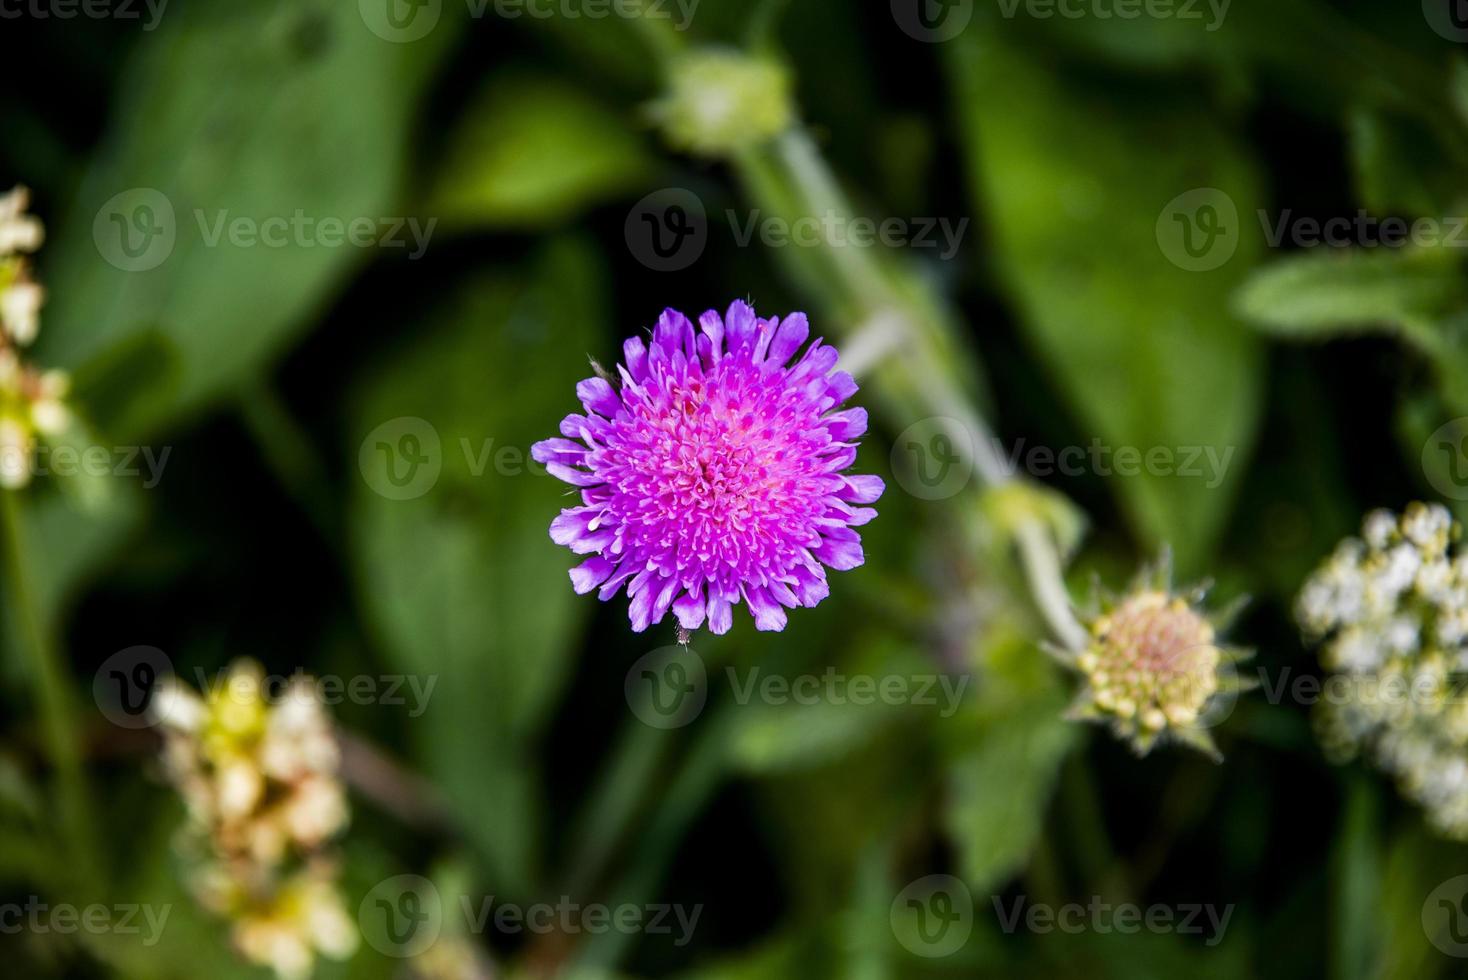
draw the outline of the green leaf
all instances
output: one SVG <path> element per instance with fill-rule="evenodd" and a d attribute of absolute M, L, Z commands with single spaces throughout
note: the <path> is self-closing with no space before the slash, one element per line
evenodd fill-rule
<path fill-rule="evenodd" d="M 947 47 L 974 188 L 988 214 L 1001 279 L 1033 347 L 1050 368 L 1081 424 L 1081 443 L 1097 439 L 1112 451 L 1197 448 L 1234 454 L 1220 484 L 1143 466 L 1109 480 L 1134 528 L 1150 547 L 1170 541 L 1184 571 L 1200 567 L 1217 539 L 1254 436 L 1259 409 L 1259 342 L 1228 313 L 1226 299 L 1258 253 L 1260 237 L 1248 231 L 1259 197 L 1253 164 L 1184 87 L 1149 92 L 1146 101 L 1113 94 L 1085 76 L 1067 77 L 973 29 Z M 1201 245 L 1201 264 L 1184 249 Z M 1136 149 L 1150 147 L 1144 161 Z"/>
<path fill-rule="evenodd" d="M 1364 108 L 1354 111 L 1350 118 L 1351 151 L 1358 192 L 1363 206 L 1376 215 L 1434 216 L 1452 213 L 1462 192 L 1459 168 L 1453 164 L 1448 152 L 1426 126 L 1412 119 Z"/>
<path fill-rule="evenodd" d="M 447 24 L 419 44 L 390 44 L 366 28 L 356 4 L 306 4 L 269 0 L 246 13 L 222 1 L 171 11 L 124 72 L 110 134 L 81 182 L 71 214 L 59 226 L 43 274 L 52 295 L 38 349 L 40 362 L 78 370 L 145 332 L 159 332 L 177 354 L 176 384 L 139 389 L 136 420 L 156 426 L 181 409 L 207 403 L 263 367 L 311 322 L 334 290 L 375 253 L 403 257 L 418 248 L 409 226 L 398 230 L 396 247 L 360 247 L 320 226 L 321 221 L 369 221 L 385 236 L 402 213 L 396 192 L 402 181 L 410 115 L 436 57 L 454 33 Z M 254 242 L 229 231 L 241 218 L 262 232 Z"/>
<path fill-rule="evenodd" d="M 1332 965 L 1331 974 L 1338 980 L 1363 980 L 1375 976 L 1382 930 L 1379 904 L 1382 874 L 1379 846 L 1379 808 L 1374 785 L 1358 772 L 1352 782 L 1347 806 L 1335 847 Z"/>
<path fill-rule="evenodd" d="M 447 148 L 447 158 L 427 210 L 455 227 L 534 227 L 562 220 L 586 207 L 636 185 L 651 165 L 630 125 L 577 87 L 549 76 L 510 75 L 493 80 L 466 112 Z"/>
<path fill-rule="evenodd" d="M 1438 318 L 1465 300 L 1461 271 L 1445 249 L 1346 249 L 1323 249 L 1284 259 L 1254 273 L 1234 297 L 1238 313 L 1269 332 L 1280 336 L 1322 338 L 1343 334 L 1398 331 L 1432 351 L 1437 345 L 1433 338 Z"/>
<path fill-rule="evenodd" d="M 527 461 L 532 442 L 554 434 L 560 417 L 577 409 L 573 386 L 589 373 L 585 356 L 600 344 L 603 275 L 596 253 L 583 242 L 562 240 L 547 246 L 525 269 L 477 277 L 436 310 L 410 347 L 385 362 L 366 381 L 355 401 L 352 449 L 365 477 L 355 482 L 349 518 L 362 599 L 387 657 L 398 670 L 437 681 L 426 712 L 409 729 L 422 766 L 441 786 L 485 860 L 497 890 L 525 895 L 538 872 L 538 837 L 542 824 L 534 748 L 552 704 L 567 678 L 579 616 L 591 607 L 574 595 L 566 575 L 570 558 L 547 537 L 550 521 L 567 500 L 564 486 Z M 426 474 L 418 496 L 399 500 L 382 464 L 386 452 L 396 473 Z M 410 453 L 428 457 L 425 471 L 411 468 Z"/>
<path fill-rule="evenodd" d="M 946 687 L 938 683 L 933 662 L 898 644 L 888 636 L 869 641 L 864 650 L 832 672 L 841 682 L 824 686 L 813 700 L 808 694 L 784 704 L 753 704 L 742 708 L 731 749 L 736 764 L 751 774 L 767 774 L 799 771 L 839 761 L 876 738 L 908 713 L 954 711 L 959 697 L 969 686 L 969 680 L 961 677 L 943 677 Z M 902 705 L 882 698 L 874 686 L 884 682 L 906 681 L 906 692 L 922 696 L 922 705 Z M 757 685 L 760 678 L 757 667 L 736 668 L 738 685 Z M 852 683 L 870 683 L 874 688 L 865 692 L 852 687 Z M 812 671 L 804 677 L 821 678 L 822 671 Z"/>
<path fill-rule="evenodd" d="M 949 763 L 950 796 L 944 814 L 945 829 L 958 850 L 961 875 L 971 888 L 980 891 L 996 887 L 1024 867 L 1044 825 L 1044 818 L 1063 760 L 1077 740 L 1076 726 L 1061 719 L 1063 704 L 1059 698 L 1041 698 L 988 722 L 978 744 Z"/>

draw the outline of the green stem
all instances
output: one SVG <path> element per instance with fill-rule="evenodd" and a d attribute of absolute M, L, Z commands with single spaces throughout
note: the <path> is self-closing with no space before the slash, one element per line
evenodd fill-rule
<path fill-rule="evenodd" d="M 56 775 L 56 801 L 62 840 L 68 851 L 66 864 L 76 885 L 87 895 L 98 895 L 97 885 L 101 878 L 84 767 L 78 715 L 53 638 L 50 620 L 41 610 L 29 569 L 19 493 L 0 490 L 0 519 L 5 545 L 5 567 L 17 623 L 17 640 L 27 659 L 30 677 L 41 716 L 43 738 Z"/>
<path fill-rule="evenodd" d="M 666 758 L 671 734 L 632 719 L 619 739 L 610 763 L 601 767 L 601 775 L 579 819 L 577 835 L 579 842 L 571 852 L 563 894 L 581 895 L 594 887 L 628 832 Z"/>
<path fill-rule="evenodd" d="M 675 851 L 690 825 L 723 782 L 729 767 L 728 750 L 738 704 L 724 703 L 698 734 L 679 772 L 660 800 L 657 812 L 628 859 L 629 873 L 608 893 L 607 904 L 612 907 L 645 905 L 663 877 Z M 605 975 L 622 956 L 634 937 L 624 931 L 613 930 L 593 937 L 579 952 L 567 975 L 574 977 L 584 971 L 591 976 Z"/>
<path fill-rule="evenodd" d="M 645 811 L 652 795 L 652 787 L 668 762 L 669 748 L 686 741 L 685 729 L 666 730 L 655 728 L 635 718 L 629 720 L 613 751 L 611 762 L 600 769 L 601 774 L 578 818 L 577 831 L 578 842 L 572 850 L 563 894 L 583 895 L 598 885 L 607 867 L 625 841 L 635 820 Z M 702 657 L 710 681 L 724 660 L 718 652 Z M 650 701 L 651 693 L 643 689 L 642 700 Z"/>
<path fill-rule="evenodd" d="M 853 334 L 861 341 L 863 332 L 881 331 L 889 338 L 876 344 L 886 352 L 871 372 L 874 386 L 905 417 L 926 416 L 953 420 L 962 431 L 954 433 L 953 446 L 972 464 L 984 487 L 996 488 L 1016 479 L 999 454 L 991 430 L 969 391 L 975 386 L 953 370 L 961 345 L 951 316 L 917 284 L 902 282 L 902 272 L 887 269 L 870 250 L 829 242 L 824 245 L 828 269 L 859 314 Z M 808 215 L 853 214 L 834 176 L 806 132 L 794 128 L 773 142 L 773 163 L 760 152 L 743 153 L 734 161 L 743 181 L 756 195 L 776 193 L 783 188 L 791 199 L 786 203 Z M 1073 612 L 1056 536 L 1041 518 L 1025 518 L 1014 531 L 1018 559 L 1035 606 L 1051 635 L 1069 652 L 1082 650 L 1088 636 Z"/>

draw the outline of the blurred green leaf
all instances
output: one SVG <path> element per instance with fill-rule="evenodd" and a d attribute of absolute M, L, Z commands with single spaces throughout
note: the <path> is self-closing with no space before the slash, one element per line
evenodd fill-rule
<path fill-rule="evenodd" d="M 1201 565 L 1218 537 L 1251 444 L 1259 409 L 1259 344 L 1227 311 L 1227 296 L 1258 253 L 1259 237 L 1247 231 L 1259 198 L 1254 167 L 1230 136 L 1203 114 L 1190 92 L 1179 89 L 1138 101 L 1107 94 L 1083 78 L 1069 78 L 991 40 L 984 31 L 972 30 L 948 46 L 974 190 L 987 210 L 1002 279 L 1034 347 L 1049 365 L 1082 422 L 1082 433 L 1112 448 L 1201 447 L 1235 455 L 1220 484 L 1146 472 L 1110 481 L 1132 523 L 1149 545 L 1171 542 L 1184 573 Z M 1223 211 L 1221 236 L 1203 242 L 1233 253 L 1207 251 L 1205 258 L 1221 259 L 1212 270 L 1190 271 L 1188 257 L 1162 238 L 1168 212 L 1192 194 L 1201 202 L 1190 219 L 1200 222 L 1204 205 Z M 1154 148 L 1142 162 L 1136 147 Z"/>
<path fill-rule="evenodd" d="M 1289 337 L 1323 338 L 1341 334 L 1378 331 L 1397 332 L 1431 350 L 1436 348 L 1437 319 L 1464 301 L 1465 294 L 1461 269 L 1445 249 L 1371 249 L 1323 249 L 1283 259 L 1254 273 L 1237 293 L 1234 304 L 1239 314 L 1271 333 Z"/>
<path fill-rule="evenodd" d="M 392 44 L 368 30 L 356 5 L 269 1 L 246 9 L 218 1 L 170 12 L 124 73 L 110 135 L 90 167 L 46 258 L 45 275 L 52 297 L 38 351 L 43 362 L 78 370 L 145 331 L 159 331 L 178 351 L 178 384 L 140 389 L 136 418 L 156 427 L 177 411 L 209 401 L 258 370 L 308 326 L 335 289 L 374 252 L 318 228 L 322 221 L 373 221 L 376 232 L 404 243 L 386 251 L 400 257 L 418 248 L 410 229 L 401 226 L 394 237 L 410 117 L 431 68 L 453 33 L 447 23 L 418 44 Z M 259 240 L 234 239 L 228 227 L 242 218 L 260 230 Z"/>
<path fill-rule="evenodd" d="M 970 887 L 981 891 L 997 887 L 1023 867 L 1044 826 L 1046 812 L 1063 760 L 1078 738 L 1075 724 L 1062 720 L 1063 701 L 1059 698 L 1038 700 L 990 721 L 977 745 L 948 764 L 950 795 L 944 815 L 945 828 L 958 850 L 961 875 Z"/>
<path fill-rule="evenodd" d="M 1361 774 L 1356 774 L 1335 848 L 1333 928 L 1332 976 L 1339 980 L 1366 980 L 1377 975 L 1378 946 L 1382 931 L 1377 902 L 1381 886 L 1381 861 L 1378 844 L 1379 810 L 1374 786 Z"/>
<path fill-rule="evenodd" d="M 82 509 L 76 500 L 41 484 L 19 501 L 19 514 L 31 588 L 41 613 L 54 626 L 78 588 L 92 572 L 120 546 L 141 515 L 142 501 L 136 492 L 109 492 L 106 501 L 95 507 Z M 6 630 L 13 629 L 16 619 L 9 608 L 11 599 L 7 592 L 4 596 Z"/>
<path fill-rule="evenodd" d="M 904 708 L 935 713 L 957 709 L 956 699 L 970 686 L 967 678 L 943 676 L 949 687 L 940 685 L 933 663 L 887 637 L 878 637 L 839 668 L 830 665 L 823 673 L 840 680 L 824 682 L 822 670 L 799 676 L 813 677 L 824 686 L 809 685 L 787 704 L 753 704 L 742 709 L 731 750 L 737 765 L 751 774 L 797 771 L 838 761 L 872 740 L 905 716 Z M 902 705 L 883 700 L 876 686 L 888 680 L 907 682 L 906 691 L 923 696 L 923 705 Z M 758 667 L 733 668 L 736 683 L 754 691 L 761 680 Z M 853 691 L 851 683 L 872 683 L 872 691 Z M 810 701 L 810 692 L 818 690 L 821 694 Z"/>
<path fill-rule="evenodd" d="M 599 350 L 604 280 L 597 254 L 582 241 L 553 241 L 521 270 L 478 277 L 435 310 L 412 346 L 383 363 L 365 382 L 356 401 L 352 446 L 373 482 L 355 481 L 350 517 L 362 599 L 393 667 L 436 685 L 426 713 L 409 724 L 425 772 L 440 783 L 503 893 L 524 895 L 538 874 L 538 840 L 542 827 L 535 743 L 567 675 L 579 616 L 591 607 L 574 595 L 567 577 L 568 556 L 548 539 L 549 522 L 568 500 L 564 487 L 528 461 L 531 443 L 554 434 L 561 416 L 578 409 L 573 386 L 590 373 L 585 354 Z M 394 500 L 378 453 L 384 446 L 394 473 L 421 450 L 440 471 L 420 497 Z M 403 441 L 406 432 L 431 432 L 438 445 L 415 447 Z M 428 428 L 400 429 L 405 416 Z"/>
<path fill-rule="evenodd" d="M 1352 112 L 1349 122 L 1350 145 L 1358 192 L 1363 206 L 1375 215 L 1432 216 L 1450 214 L 1463 191 L 1458 167 L 1427 127 L 1412 119 L 1378 110 L 1362 108 Z"/>
<path fill-rule="evenodd" d="M 426 210 L 456 227 L 538 226 L 558 221 L 642 181 L 651 164 L 638 138 L 628 123 L 577 87 L 550 75 L 504 75 L 490 82 L 465 114 L 448 146 L 446 160 Z"/>

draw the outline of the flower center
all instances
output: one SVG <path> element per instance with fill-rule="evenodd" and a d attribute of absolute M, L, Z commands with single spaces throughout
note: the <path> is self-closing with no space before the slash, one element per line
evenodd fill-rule
<path fill-rule="evenodd" d="M 757 386 L 758 380 L 732 370 L 716 382 L 694 376 L 667 387 L 663 397 L 635 403 L 628 419 L 616 423 L 622 428 L 622 446 L 604 454 L 605 476 L 617 491 L 616 505 L 634 540 L 655 547 L 672 547 L 681 561 L 713 558 L 731 562 L 762 556 L 770 559 L 782 539 L 815 539 L 811 523 L 825 488 L 820 478 L 818 453 L 826 443 L 816 411 L 793 390 Z"/>

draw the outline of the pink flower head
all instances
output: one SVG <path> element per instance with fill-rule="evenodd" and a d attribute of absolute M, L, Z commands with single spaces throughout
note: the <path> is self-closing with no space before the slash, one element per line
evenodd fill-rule
<path fill-rule="evenodd" d="M 559 426 L 564 437 L 537 442 L 531 452 L 554 476 L 581 489 L 581 505 L 563 510 L 550 527 L 551 540 L 589 558 L 569 573 L 578 594 L 600 587 L 600 600 L 610 600 L 626 582 L 632 628 L 642 632 L 672 609 L 682 627 L 724 633 L 731 627 L 733 605 L 745 600 L 759 630 L 783 630 L 787 607 L 813 607 L 829 594 L 824 566 L 843 571 L 864 563 L 857 527 L 876 516 L 870 507 L 885 489 L 880 477 L 842 475 L 855 459 L 857 441 L 867 427 L 867 412 L 860 408 L 838 409 L 858 388 L 851 375 L 834 369 L 839 354 L 817 339 L 791 364 L 810 333 L 805 314 L 760 320 L 746 302 L 734 302 L 723 319 L 713 310 L 700 316 L 698 332 L 686 316 L 669 308 L 660 316 L 649 346 L 638 336 L 625 341 L 619 386 L 595 377 L 576 386 L 586 413 L 568 415 Z"/>

